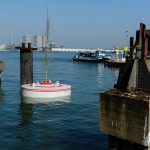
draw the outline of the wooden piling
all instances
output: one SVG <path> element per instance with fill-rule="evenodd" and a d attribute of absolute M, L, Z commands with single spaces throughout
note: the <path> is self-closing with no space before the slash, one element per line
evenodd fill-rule
<path fill-rule="evenodd" d="M 132 59 L 133 57 L 134 44 L 134 37 L 130 37 L 130 57 L 128 58 Z"/>
<path fill-rule="evenodd" d="M 20 47 L 20 81 L 21 85 L 24 84 L 29 84 L 33 82 L 33 50 L 36 50 L 36 48 L 32 48 L 31 45 L 31 43 L 25 44 L 26 43 L 22 43 L 22 47 Z"/>
<path fill-rule="evenodd" d="M 2 74 L 4 67 L 4 62 L 2 61 L 0 61 L 0 85 L 1 83 Z"/>

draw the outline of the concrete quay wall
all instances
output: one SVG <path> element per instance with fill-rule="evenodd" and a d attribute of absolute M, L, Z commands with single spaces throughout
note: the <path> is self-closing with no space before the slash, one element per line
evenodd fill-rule
<path fill-rule="evenodd" d="M 129 93 L 121 92 L 120 92 L 116 90 L 112 90 L 101 93 L 100 98 L 100 130 L 103 132 L 107 133 L 112 136 L 125 140 L 132 142 L 148 147 L 150 147 L 150 93 L 140 92 L 141 91 Z"/>

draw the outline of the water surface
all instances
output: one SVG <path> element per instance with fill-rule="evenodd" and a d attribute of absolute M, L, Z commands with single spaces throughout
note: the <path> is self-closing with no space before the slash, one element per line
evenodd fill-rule
<path fill-rule="evenodd" d="M 19 52 L 0 52 L 0 60 L 5 62 L 4 71 L 2 77 L 2 84 L 0 90 L 0 134 L 0 149 L 5 150 L 9 149 L 12 150 L 34 150 L 32 149 L 41 150 L 106 150 L 108 147 L 108 136 L 100 132 L 99 127 L 99 93 L 108 89 L 112 88 L 117 79 L 118 73 L 118 69 L 108 68 L 102 64 L 73 62 L 72 59 L 74 53 L 52 52 L 49 55 L 49 79 L 55 82 L 58 80 L 61 83 L 72 85 L 72 93 L 68 102 L 60 102 L 33 104 L 27 104 L 23 102 L 20 93 L 20 77 Z M 44 58 L 45 54 L 42 52 L 34 52 L 34 81 L 39 81 L 44 79 Z"/>

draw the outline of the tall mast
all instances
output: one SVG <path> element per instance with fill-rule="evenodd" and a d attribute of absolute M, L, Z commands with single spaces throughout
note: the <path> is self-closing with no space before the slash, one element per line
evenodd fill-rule
<path fill-rule="evenodd" d="M 50 23 L 48 15 L 48 7 L 47 10 L 47 16 L 46 29 L 46 45 L 45 52 L 46 50 L 45 61 L 45 81 L 48 81 L 48 57 L 49 43 L 49 25 Z"/>
<path fill-rule="evenodd" d="M 49 32 L 50 26 L 49 28 L 50 23 L 48 13 L 48 7 L 47 10 L 47 15 L 46 28 L 46 47 L 49 48 Z"/>
<path fill-rule="evenodd" d="M 12 46 L 12 25 L 10 25 L 10 49 Z"/>

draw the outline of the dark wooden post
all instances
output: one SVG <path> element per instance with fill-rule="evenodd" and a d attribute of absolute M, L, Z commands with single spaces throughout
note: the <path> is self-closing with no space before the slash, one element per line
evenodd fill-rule
<path fill-rule="evenodd" d="M 0 61 L 0 86 L 1 84 L 1 79 L 4 66 L 4 62 L 2 61 Z"/>
<path fill-rule="evenodd" d="M 133 59 L 133 51 L 134 47 L 133 49 L 134 41 L 134 37 L 130 37 L 130 57 L 129 55 L 130 59 Z"/>
<path fill-rule="evenodd" d="M 144 24 L 140 23 L 140 38 L 141 52 L 141 59 L 144 59 L 145 43 L 145 32 L 146 28 L 145 30 L 146 26 Z"/>
<path fill-rule="evenodd" d="M 24 44 L 26 43 L 22 43 L 22 47 L 20 47 L 20 81 L 21 85 L 24 84 L 29 84 L 33 82 L 33 50 L 36 50 L 36 48 L 32 48 L 31 45 L 31 43 L 28 43 L 28 45 Z"/>

